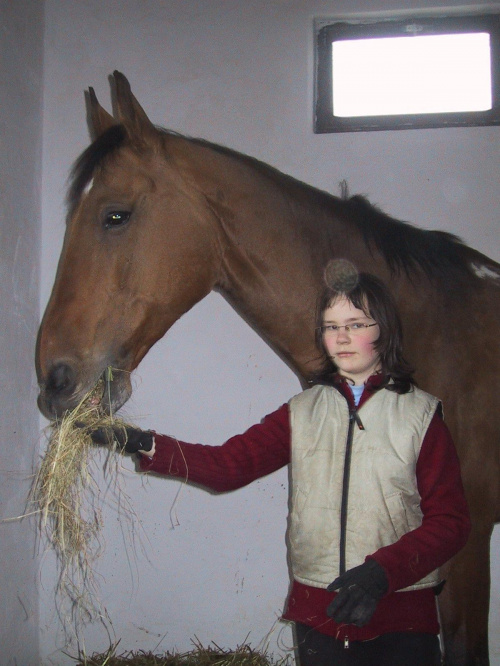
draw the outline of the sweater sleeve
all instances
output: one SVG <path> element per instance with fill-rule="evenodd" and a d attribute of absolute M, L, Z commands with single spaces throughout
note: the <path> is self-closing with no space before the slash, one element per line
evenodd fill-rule
<path fill-rule="evenodd" d="M 233 437 L 220 446 L 187 443 L 170 436 L 155 434 L 156 449 L 153 458 L 142 456 L 140 460 L 140 470 L 176 477 L 196 483 L 218 492 L 233 490 L 244 486 L 288 464 L 290 457 L 290 430 L 288 405 L 287 404 L 265 417 L 262 422 L 249 428 L 245 433 Z"/>
<path fill-rule="evenodd" d="M 380 549 L 368 557 L 376 560 L 384 569 L 388 577 L 389 585 L 388 593 L 398 590 L 413 584 L 448 561 L 466 544 L 470 531 L 470 520 L 461 477 L 458 457 L 450 433 L 441 416 L 435 413 L 424 439 L 416 467 L 418 489 L 421 497 L 422 525 L 406 534 L 395 543 Z"/>

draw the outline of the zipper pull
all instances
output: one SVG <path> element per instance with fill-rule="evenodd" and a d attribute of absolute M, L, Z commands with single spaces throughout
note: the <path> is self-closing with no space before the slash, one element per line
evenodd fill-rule
<path fill-rule="evenodd" d="M 349 638 L 346 636 L 345 635 L 344 642 L 344 649 L 349 649 L 350 645 L 349 642 Z"/>
<path fill-rule="evenodd" d="M 365 430 L 364 426 L 361 420 L 357 411 L 355 410 L 354 410 L 350 412 L 350 419 L 355 421 L 357 425 L 360 430 Z"/>

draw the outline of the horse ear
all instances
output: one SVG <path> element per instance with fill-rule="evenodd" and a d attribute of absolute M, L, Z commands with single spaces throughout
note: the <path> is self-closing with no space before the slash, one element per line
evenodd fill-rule
<path fill-rule="evenodd" d="M 116 104 L 119 120 L 130 130 L 133 135 L 138 135 L 144 139 L 151 136 L 156 137 L 158 133 L 155 127 L 151 122 L 143 109 L 133 94 L 129 83 L 126 77 L 120 72 L 114 71 L 113 75 L 115 83 L 116 97 Z"/>
<path fill-rule="evenodd" d="M 117 122 L 98 102 L 94 89 L 90 86 L 88 93 L 90 112 L 90 126 L 93 139 L 97 138 L 113 125 L 117 125 Z"/>

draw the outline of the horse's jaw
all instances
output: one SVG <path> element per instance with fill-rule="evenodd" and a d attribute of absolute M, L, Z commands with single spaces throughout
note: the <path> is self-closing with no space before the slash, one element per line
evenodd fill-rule
<path fill-rule="evenodd" d="M 40 381 L 39 386 L 38 407 L 42 414 L 50 421 L 61 418 L 64 414 L 73 410 L 82 402 L 98 384 L 102 385 L 92 398 L 93 404 L 98 405 L 106 414 L 112 414 L 116 412 L 125 404 L 132 394 L 130 372 L 113 369 L 113 371 L 106 370 L 95 378 L 87 381 L 55 385 L 53 381 Z"/>

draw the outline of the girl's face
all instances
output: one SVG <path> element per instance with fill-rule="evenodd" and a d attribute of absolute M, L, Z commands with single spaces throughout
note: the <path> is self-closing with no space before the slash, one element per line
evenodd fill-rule
<path fill-rule="evenodd" d="M 352 304 L 346 297 L 338 297 L 323 313 L 323 342 L 328 354 L 337 367 L 341 375 L 353 381 L 355 385 L 361 385 L 373 374 L 380 369 L 380 357 L 373 344 L 378 339 L 380 332 L 378 324 L 365 328 L 356 328 L 355 324 L 375 324 L 374 320 Z M 346 332 L 346 324 L 350 330 Z M 329 328 L 329 326 L 342 328 Z"/>

